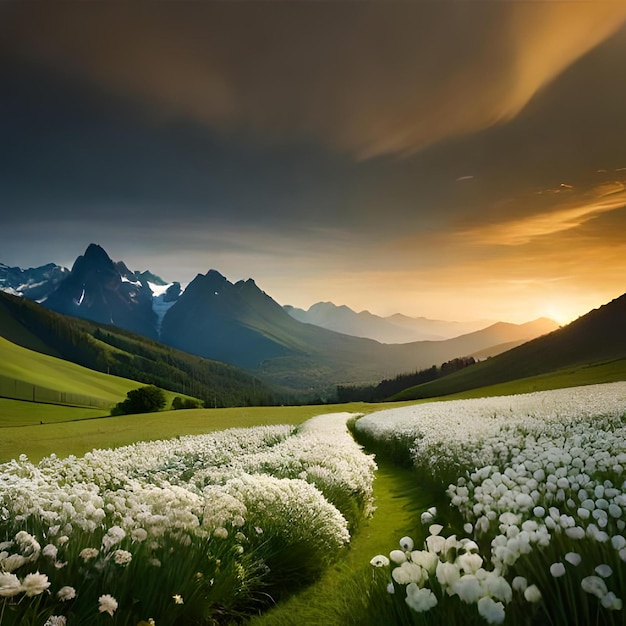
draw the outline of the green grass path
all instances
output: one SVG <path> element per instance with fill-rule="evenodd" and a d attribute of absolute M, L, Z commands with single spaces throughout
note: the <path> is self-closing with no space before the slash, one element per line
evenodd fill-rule
<path fill-rule="evenodd" d="M 338 626 L 359 625 L 363 609 L 367 611 L 366 598 L 354 597 L 361 594 L 363 582 L 371 573 L 370 559 L 377 554 L 387 554 L 393 549 L 397 548 L 399 539 L 407 534 L 417 537 L 420 513 L 434 504 L 434 497 L 428 490 L 419 488 L 414 471 L 401 468 L 385 461 L 376 460 L 379 466 L 374 483 L 375 513 L 369 520 L 365 521 L 352 538 L 350 547 L 341 560 L 326 571 L 319 581 L 296 594 L 261 616 L 253 618 L 248 622 L 250 626 Z M 361 604 L 358 600 L 363 600 L 360 609 L 355 609 L 355 605 Z"/>

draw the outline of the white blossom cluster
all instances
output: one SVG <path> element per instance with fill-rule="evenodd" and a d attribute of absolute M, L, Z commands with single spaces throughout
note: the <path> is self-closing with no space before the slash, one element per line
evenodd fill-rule
<path fill-rule="evenodd" d="M 517 577 L 511 585 L 499 569 L 486 569 L 477 544 L 470 538 L 457 539 L 455 535 L 445 537 L 440 534 L 444 527 L 439 524 L 431 524 L 423 550 L 415 550 L 413 538 L 407 536 L 400 540 L 400 549 L 391 550 L 388 558 L 384 555 L 377 555 L 369 562 L 375 567 L 385 567 L 391 565 L 391 582 L 388 587 L 389 593 L 395 593 L 396 586 L 405 586 L 405 603 L 414 611 L 420 613 L 428 611 L 439 604 L 439 597 L 456 595 L 464 604 L 475 605 L 479 615 L 490 624 L 501 624 L 506 616 L 504 607 L 513 600 L 514 592 L 527 602 L 534 603 L 541 601 L 541 594 L 536 585 L 529 585 L 525 578 Z"/>
<path fill-rule="evenodd" d="M 0 599 L 47 593 L 47 597 L 68 600 L 81 595 L 80 580 L 68 593 L 67 571 L 84 572 L 87 566 L 92 576 L 109 568 L 129 568 L 140 557 L 151 567 L 160 567 L 166 552 L 216 537 L 235 541 L 238 555 L 246 542 L 243 525 L 264 540 L 267 532 L 277 533 L 284 544 L 301 544 L 330 555 L 350 540 L 347 521 L 333 501 L 337 488 L 365 509 L 370 505 L 375 465 L 371 456 L 365 455 L 349 434 L 346 425 L 349 413 L 317 417 L 297 429 L 290 426 L 270 426 L 245 429 L 233 429 L 208 435 L 182 437 L 168 441 L 144 442 L 112 450 L 94 450 L 81 458 L 60 459 L 52 455 L 33 465 L 24 456 L 0 466 Z M 118 608 L 114 593 L 100 597 L 99 611 L 111 614 Z M 45 563 L 45 575 L 35 570 Z M 65 616 L 52 616 L 61 623 Z"/>
<path fill-rule="evenodd" d="M 540 553 L 553 555 L 548 578 L 569 581 L 569 594 L 572 598 L 582 590 L 597 598 L 603 608 L 612 611 L 622 609 L 622 599 L 618 596 L 621 578 L 612 575 L 613 570 L 623 568 L 626 560 L 626 417 L 626 383 L 612 383 L 514 396 L 424 404 L 370 415 L 357 421 L 357 429 L 384 440 L 392 440 L 396 427 L 410 447 L 416 467 L 425 471 L 436 480 L 453 480 L 447 491 L 451 504 L 459 509 L 475 540 L 489 546 L 488 562 L 495 573 L 511 577 L 521 570 L 536 575 L 537 581 L 545 578 Z"/>

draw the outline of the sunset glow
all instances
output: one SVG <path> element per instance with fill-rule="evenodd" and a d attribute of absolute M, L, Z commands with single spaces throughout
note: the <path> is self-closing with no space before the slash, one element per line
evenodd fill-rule
<path fill-rule="evenodd" d="M 626 4 L 619 2 L 300 2 L 196 2 L 132 3 L 34 2 L 0 5 L 0 70 L 5 87 L 0 118 L 0 201 L 5 237 L 0 248 L 0 263 L 28 268 L 53 261 L 69 267 L 90 242 L 100 243 L 115 260 L 185 283 L 214 267 L 232 281 L 251 278 L 279 303 L 305 308 L 322 300 L 382 315 L 401 314 L 453 320 L 483 319 L 522 322 L 547 315 L 562 325 L 626 292 L 626 84 L 620 79 L 626 54 Z"/>

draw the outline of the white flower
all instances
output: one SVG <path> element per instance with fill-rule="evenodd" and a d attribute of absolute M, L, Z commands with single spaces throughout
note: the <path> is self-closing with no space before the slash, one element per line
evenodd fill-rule
<path fill-rule="evenodd" d="M 557 563 L 553 563 L 550 567 L 550 574 L 555 578 L 557 578 L 563 576 L 566 572 L 565 567 L 562 563 L 558 562 Z"/>
<path fill-rule="evenodd" d="M 477 604 L 479 614 L 490 624 L 499 624 L 504 621 L 505 617 L 504 605 L 500 602 L 495 602 L 492 598 L 487 596 L 480 599 Z"/>
<path fill-rule="evenodd" d="M 606 584 L 603 579 L 597 576 L 588 576 L 581 581 L 581 586 L 584 591 L 593 595 L 594 595 L 600 599 L 607 594 L 608 590 Z"/>
<path fill-rule="evenodd" d="M 394 568 L 392 572 L 392 577 L 397 583 L 406 585 L 412 582 L 419 584 L 428 578 L 428 573 L 418 565 L 409 561 L 403 563 L 398 567 Z"/>
<path fill-rule="evenodd" d="M 119 550 L 114 551 L 113 556 L 114 562 L 119 565 L 124 566 L 128 565 L 132 559 L 132 554 L 125 550 L 117 549 Z"/>
<path fill-rule="evenodd" d="M 371 559 L 370 564 L 375 567 L 384 567 L 389 565 L 389 559 L 384 555 L 377 555 Z"/>
<path fill-rule="evenodd" d="M 57 598 L 61 601 L 67 601 L 76 598 L 76 592 L 74 588 L 70 586 L 63 586 L 57 593 Z"/>
<path fill-rule="evenodd" d="M 43 626 L 66 626 L 67 620 L 66 616 L 59 616 L 51 615 L 46 621 Z"/>
<path fill-rule="evenodd" d="M 0 597 L 11 597 L 17 595 L 23 591 L 22 585 L 17 576 L 11 573 L 6 573 L 0 572 Z"/>
<path fill-rule="evenodd" d="M 226 528 L 222 527 L 218 527 L 214 529 L 213 535 L 214 537 L 222 539 L 226 539 L 228 536 L 228 531 Z"/>
<path fill-rule="evenodd" d="M 104 594 L 99 597 L 99 612 L 105 612 L 112 616 L 118 607 L 118 603 L 114 597 L 109 594 Z"/>
<path fill-rule="evenodd" d="M 456 560 L 457 564 L 463 569 L 465 573 L 471 574 L 475 573 L 478 569 L 482 567 L 483 561 L 482 557 L 478 554 L 474 553 L 467 553 L 458 556 Z"/>
<path fill-rule="evenodd" d="M 426 538 L 426 543 L 428 551 L 433 553 L 438 554 L 444 550 L 446 545 L 446 538 L 439 535 L 431 535 Z"/>
<path fill-rule="evenodd" d="M 126 534 L 122 528 L 118 526 L 113 526 L 109 528 L 106 534 L 102 540 L 102 545 L 106 552 L 113 546 L 121 542 L 125 538 Z"/>
<path fill-rule="evenodd" d="M 414 542 L 412 538 L 407 536 L 400 538 L 400 545 L 403 550 L 409 552 L 413 550 L 414 548 Z"/>
<path fill-rule="evenodd" d="M 411 560 L 415 563 L 419 565 L 424 569 L 430 574 L 434 574 L 436 570 L 437 563 L 439 563 L 439 559 L 437 555 L 431 552 L 425 550 L 419 551 L 415 551 L 411 552 Z"/>
<path fill-rule="evenodd" d="M 143 528 L 136 528 L 131 531 L 131 537 L 133 542 L 137 542 L 141 543 L 141 542 L 145 541 L 148 535 L 147 531 Z"/>
<path fill-rule="evenodd" d="M 568 552 L 565 556 L 565 560 L 569 562 L 571 565 L 578 566 L 581 562 L 582 558 L 581 555 L 575 552 Z"/>
<path fill-rule="evenodd" d="M 401 564 L 407 560 L 406 552 L 399 550 L 393 550 L 390 552 L 389 559 L 397 564 Z"/>
<path fill-rule="evenodd" d="M 452 586 L 460 577 L 460 572 L 458 566 L 452 563 L 448 563 L 438 562 L 436 569 L 436 576 L 441 586 Z"/>
<path fill-rule="evenodd" d="M 512 588 L 517 591 L 521 592 L 525 592 L 528 587 L 528 583 L 526 578 L 521 576 L 516 576 L 513 580 L 511 584 Z"/>
<path fill-rule="evenodd" d="M 406 592 L 406 603 L 411 609 L 417 612 L 426 612 L 438 604 L 437 598 L 431 590 L 427 588 L 420 588 L 416 583 L 411 583 L 407 585 Z"/>
<path fill-rule="evenodd" d="M 21 555 L 13 554 L 1 560 L 1 564 L 2 568 L 5 572 L 11 572 L 17 569 L 26 563 L 27 559 Z"/>
<path fill-rule="evenodd" d="M 479 580 L 473 574 L 465 574 L 460 579 L 453 583 L 452 590 L 462 601 L 470 604 L 476 602 L 484 593 L 484 592 Z"/>
<path fill-rule="evenodd" d="M 46 574 L 41 574 L 37 571 L 36 573 L 31 573 L 26 575 L 22 582 L 22 586 L 26 596 L 31 597 L 42 593 L 51 585 Z"/>
<path fill-rule="evenodd" d="M 614 592 L 610 591 L 601 598 L 601 602 L 604 607 L 610 610 L 622 610 L 622 600 L 615 596 Z"/>
<path fill-rule="evenodd" d="M 179 594 L 176 594 L 172 596 L 173 599 L 175 604 L 179 605 L 184 603 L 183 597 Z"/>
<path fill-rule="evenodd" d="M 439 535 L 442 530 L 443 530 L 443 526 L 440 524 L 433 524 L 429 527 L 429 531 L 431 535 L 435 536 Z"/>
<path fill-rule="evenodd" d="M 537 586 L 533 584 L 527 587 L 524 592 L 524 597 L 527 601 L 532 603 L 536 603 L 540 601 L 542 597 L 541 593 Z"/>
<path fill-rule="evenodd" d="M 99 552 L 99 550 L 95 548 L 85 548 L 79 553 L 79 557 L 82 558 L 84 562 L 86 562 L 98 556 Z"/>
<path fill-rule="evenodd" d="M 43 556 L 55 561 L 58 553 L 58 549 L 55 545 L 51 544 L 47 544 L 43 549 L 42 552 Z"/>
<path fill-rule="evenodd" d="M 20 531 L 16 534 L 15 539 L 19 546 L 21 554 L 30 560 L 35 560 L 38 558 L 41 548 L 37 540 L 31 535 L 25 531 Z"/>
<path fill-rule="evenodd" d="M 392 582 L 391 582 L 387 584 L 387 592 L 390 594 L 395 594 L 395 587 Z"/>
<path fill-rule="evenodd" d="M 600 576 L 603 578 L 607 578 L 611 576 L 613 572 L 612 568 L 608 565 L 606 564 L 601 564 L 595 568 L 595 572 Z"/>
<path fill-rule="evenodd" d="M 497 599 L 507 603 L 511 601 L 512 597 L 512 591 L 511 587 L 506 579 L 495 572 L 489 572 L 485 579 L 484 583 L 490 594 Z"/>

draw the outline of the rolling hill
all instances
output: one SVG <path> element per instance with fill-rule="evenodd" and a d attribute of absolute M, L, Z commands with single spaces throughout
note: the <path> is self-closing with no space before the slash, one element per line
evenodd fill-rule
<path fill-rule="evenodd" d="M 94 371 L 71 362 L 27 349 L 0 337 L 0 352 L 2 356 L 0 363 L 0 397 L 15 397 L 22 399 L 52 403 L 108 408 L 123 400 L 129 390 L 139 387 L 142 383 Z M 27 389 L 28 394 L 21 393 Z"/>
<path fill-rule="evenodd" d="M 472 389 L 574 368 L 585 368 L 591 365 L 626 359 L 626 293 L 599 308 L 593 310 L 564 327 L 441 379 L 410 388 L 393 397 L 404 400 L 425 398 L 462 392 Z"/>
<path fill-rule="evenodd" d="M 209 406 L 243 406 L 279 403 L 285 398 L 275 396 L 271 390 L 259 380 L 238 368 L 181 352 L 125 330 L 55 313 L 29 300 L 0 292 L 0 336 L 23 347 L 81 365 L 90 369 L 119 376 L 146 384 L 154 384 L 164 389 L 202 399 Z"/>

